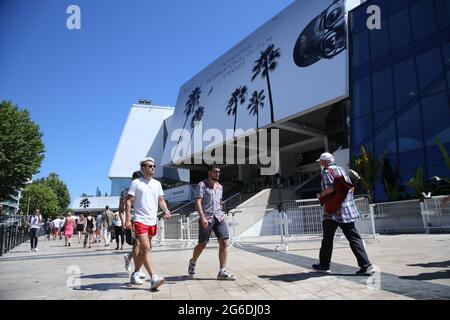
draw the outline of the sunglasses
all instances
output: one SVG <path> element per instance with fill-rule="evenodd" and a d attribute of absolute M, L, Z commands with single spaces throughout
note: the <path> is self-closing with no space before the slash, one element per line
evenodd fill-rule
<path fill-rule="evenodd" d="M 216 174 L 220 174 L 221 173 L 220 170 L 213 170 L 212 172 Z"/>
<path fill-rule="evenodd" d="M 146 165 L 146 167 L 155 168 L 156 168 L 156 165 Z"/>

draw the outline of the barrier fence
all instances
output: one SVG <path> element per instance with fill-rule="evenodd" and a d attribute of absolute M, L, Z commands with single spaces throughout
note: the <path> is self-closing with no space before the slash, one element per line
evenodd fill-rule
<path fill-rule="evenodd" d="M 313 239 L 321 239 L 323 211 L 322 207 L 317 199 L 298 200 L 275 202 L 263 204 L 241 204 L 241 195 L 237 194 L 229 198 L 224 205 L 226 214 L 225 220 L 229 228 L 229 247 L 240 247 L 242 242 L 263 242 L 275 244 L 274 250 L 283 249 L 288 252 L 289 242 Z M 355 222 L 356 227 L 363 239 L 376 239 L 377 233 L 402 232 L 450 232 L 450 203 L 444 205 L 443 201 L 447 196 L 438 196 L 421 201 L 415 200 L 396 202 L 369 204 L 368 198 L 358 198 L 354 200 L 362 219 Z M 193 201 L 175 209 L 172 213 L 172 218 L 168 220 L 162 219 L 158 220 L 158 234 L 152 241 L 152 246 L 175 246 L 183 248 L 192 248 L 197 244 L 199 225 L 199 217 Z M 3 217 L 0 223 L 0 256 L 21 243 L 29 240 L 29 232 L 15 217 Z M 335 237 L 344 237 L 339 227 Z M 216 241 L 215 235 L 211 235 L 211 242 Z"/>
<path fill-rule="evenodd" d="M 443 200 L 449 196 L 439 196 L 437 197 L 429 198 L 420 203 L 423 226 L 425 230 L 425 233 L 440 232 L 450 232 L 450 201 L 444 206 Z"/>
<path fill-rule="evenodd" d="M 20 221 L 14 220 L 11 216 L 6 219 L 2 219 L 3 222 L 0 223 L 0 256 L 8 252 L 17 246 L 29 240 L 29 235 L 28 228 L 21 225 Z M 40 229 L 38 236 L 42 236 L 42 232 Z"/>
<path fill-rule="evenodd" d="M 282 248 L 287 251 L 289 242 L 298 240 L 321 239 L 322 235 L 322 220 L 323 214 L 322 207 L 316 198 L 305 200 L 275 202 L 266 204 L 238 206 L 226 212 L 225 220 L 229 228 L 229 248 L 236 246 L 240 247 L 242 242 L 264 241 L 275 244 L 275 250 Z M 166 245 L 175 245 L 184 248 L 193 248 L 197 243 L 199 224 L 199 214 L 195 211 L 185 214 L 174 214 L 170 220 L 159 220 L 159 238 L 155 240 L 159 246 L 163 241 Z M 356 222 L 356 226 L 364 239 L 372 239 L 376 237 L 373 212 L 366 198 L 354 199 L 360 213 L 361 219 Z M 338 228 L 335 237 L 343 237 L 342 231 Z M 213 234 L 210 241 L 216 241 Z"/>

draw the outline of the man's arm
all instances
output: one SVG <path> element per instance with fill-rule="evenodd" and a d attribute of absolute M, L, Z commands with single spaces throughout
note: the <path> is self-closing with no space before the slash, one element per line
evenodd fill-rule
<path fill-rule="evenodd" d="M 323 174 L 324 190 L 322 190 L 322 192 L 316 194 L 316 196 L 317 198 L 321 198 L 334 192 L 334 178 L 330 173 L 328 170 L 325 170 Z"/>
<path fill-rule="evenodd" d="M 165 214 L 165 218 L 170 218 L 170 214 L 171 214 L 168 208 L 165 200 L 163 196 L 159 196 L 159 205 Z"/>
<path fill-rule="evenodd" d="M 119 203 L 119 215 L 123 228 L 125 228 L 125 219 L 124 214 L 126 211 L 126 202 L 124 201 L 122 196 L 120 196 Z"/>
<path fill-rule="evenodd" d="M 135 197 L 129 194 L 127 195 L 126 206 L 126 220 L 125 227 L 128 228 L 131 226 L 131 210 L 132 202 L 134 198 Z"/>

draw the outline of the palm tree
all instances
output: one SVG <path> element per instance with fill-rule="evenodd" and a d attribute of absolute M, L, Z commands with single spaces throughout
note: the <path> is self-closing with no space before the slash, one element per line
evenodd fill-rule
<path fill-rule="evenodd" d="M 192 117 L 190 126 L 191 128 L 191 134 L 189 143 L 187 149 L 189 150 L 191 142 L 194 129 L 197 125 L 202 119 L 204 114 L 204 107 L 200 106 L 195 110 L 193 117 Z"/>
<path fill-rule="evenodd" d="M 270 109 L 271 115 L 271 122 L 274 123 L 274 118 L 273 105 L 272 94 L 271 90 L 269 73 L 274 71 L 278 65 L 277 61 L 281 56 L 280 48 L 274 49 L 275 48 L 274 44 L 270 44 L 267 49 L 261 52 L 261 56 L 254 62 L 252 81 L 260 74 L 262 79 L 266 78 L 269 96 Z"/>
<path fill-rule="evenodd" d="M 374 193 L 375 185 L 377 180 L 378 174 L 382 166 L 382 158 L 377 159 L 372 152 L 368 150 L 365 146 L 361 146 L 359 157 L 353 154 L 352 161 L 352 168 L 354 176 L 358 177 L 358 182 L 361 182 L 362 186 L 366 191 L 369 197 L 369 202 L 373 203 L 374 197 Z"/>
<path fill-rule="evenodd" d="M 83 198 L 80 203 L 80 207 L 83 207 L 85 210 L 88 206 L 89 208 L 90 202 L 88 198 Z"/>
<path fill-rule="evenodd" d="M 231 98 L 229 99 L 228 104 L 225 110 L 226 111 L 228 115 L 233 115 L 234 117 L 234 125 L 233 136 L 236 129 L 237 118 L 238 104 L 242 104 L 245 103 L 246 99 L 247 90 L 247 86 L 243 85 L 238 88 L 231 94 Z"/>
<path fill-rule="evenodd" d="M 255 90 L 252 95 L 251 100 L 250 98 L 250 103 L 247 108 L 249 111 L 249 115 L 255 116 L 256 114 L 256 119 L 257 129 L 259 129 L 259 108 L 263 108 L 264 104 L 265 95 L 264 94 L 264 90 L 262 90 L 258 93 L 259 92 Z"/>
<path fill-rule="evenodd" d="M 185 114 L 185 121 L 183 125 L 183 130 L 185 127 L 188 119 L 190 115 L 194 112 L 195 108 L 199 103 L 200 96 L 201 92 L 201 88 L 200 87 L 196 87 L 191 93 L 185 105 L 185 109 L 183 113 Z M 174 155 L 175 155 L 182 136 L 182 132 L 181 132 L 176 146 L 175 149 Z"/>

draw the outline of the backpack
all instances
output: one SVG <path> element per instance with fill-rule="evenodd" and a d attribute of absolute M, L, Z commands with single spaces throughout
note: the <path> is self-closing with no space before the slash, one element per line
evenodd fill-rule
<path fill-rule="evenodd" d="M 344 176 L 336 176 L 334 172 L 331 168 L 328 168 L 334 179 L 334 189 L 333 193 L 332 193 L 320 198 L 319 199 L 320 204 L 324 206 L 325 212 L 332 214 L 337 212 L 342 206 L 343 202 L 347 196 L 349 190 L 355 187 L 353 184 L 346 181 Z"/>

